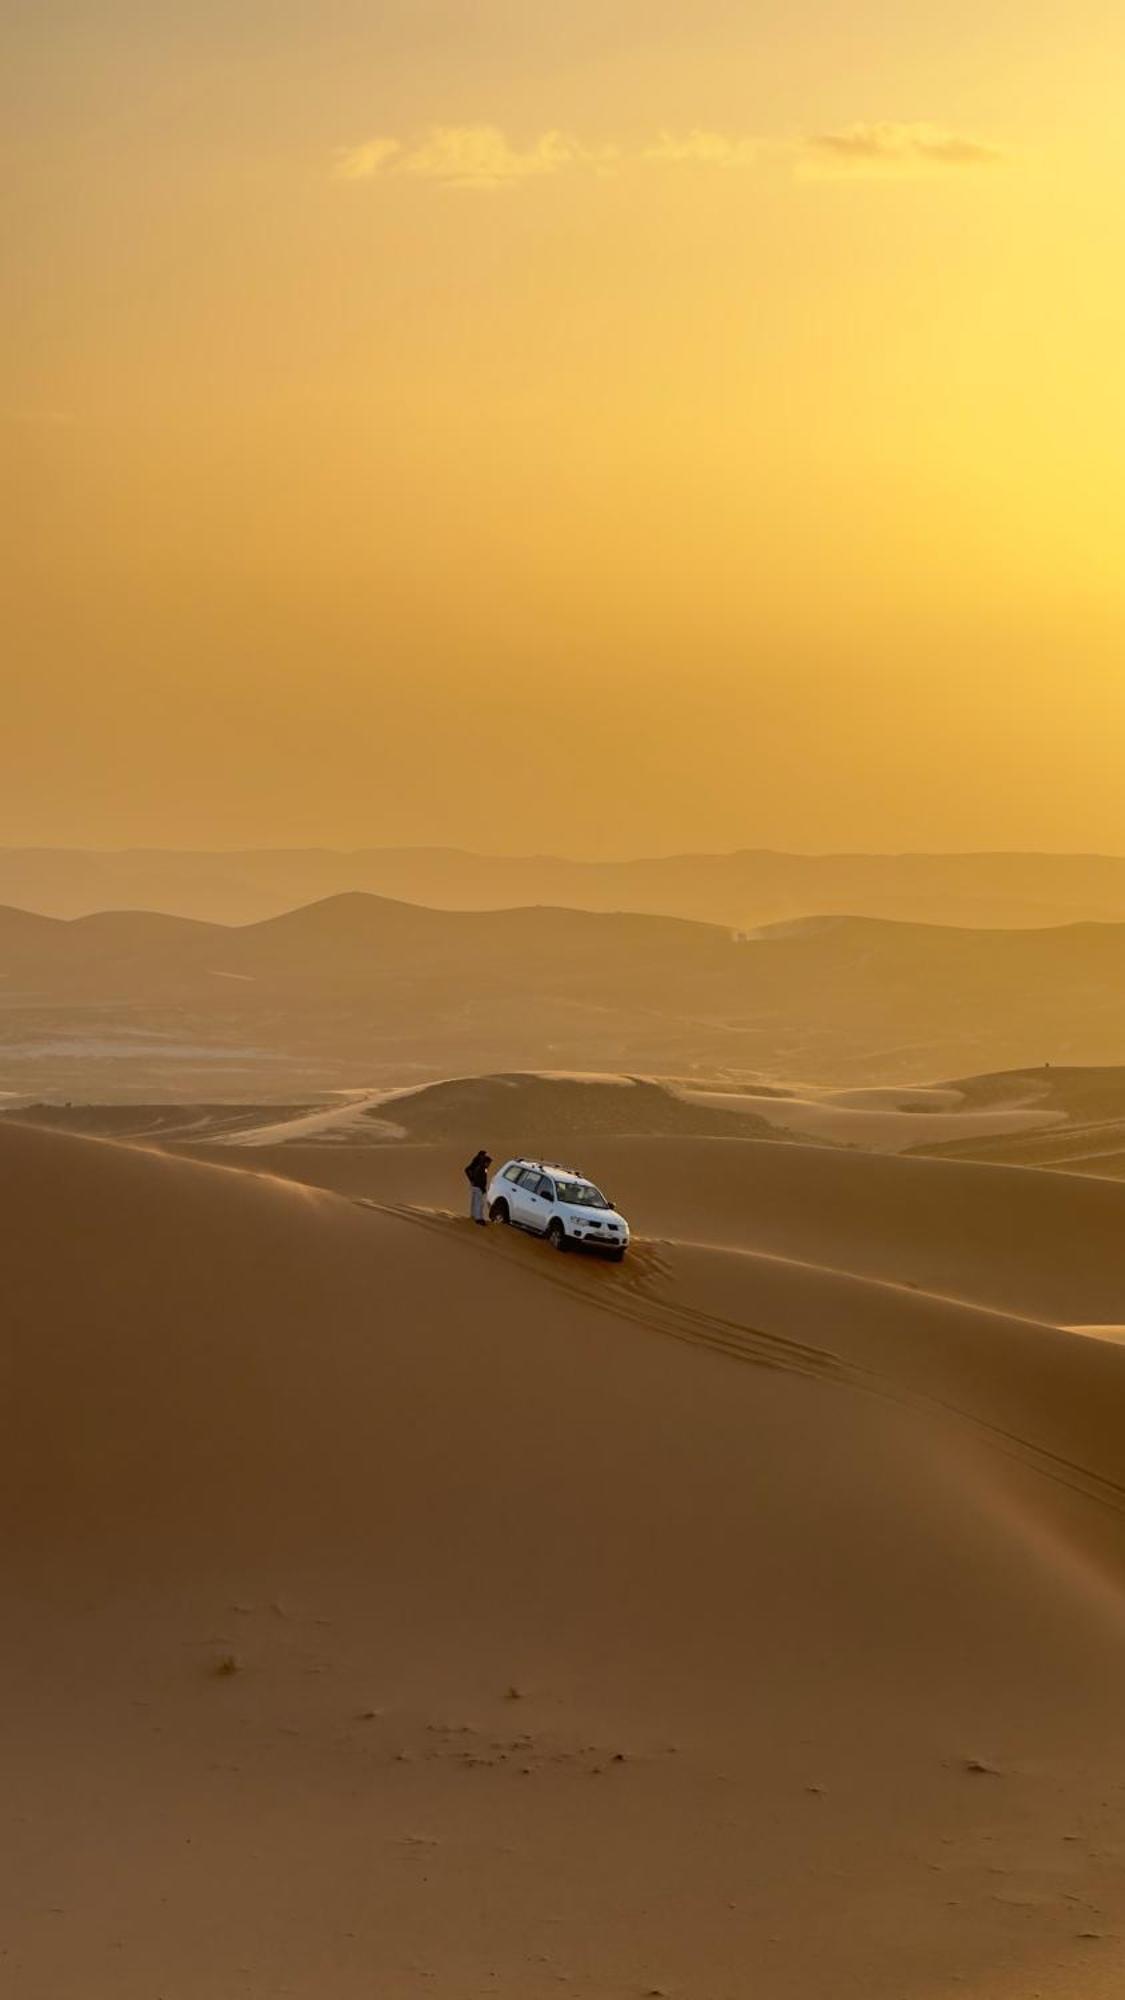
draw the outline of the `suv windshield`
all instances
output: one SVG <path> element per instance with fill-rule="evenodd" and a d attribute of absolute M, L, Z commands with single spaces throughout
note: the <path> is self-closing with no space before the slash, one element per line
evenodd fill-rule
<path fill-rule="evenodd" d="M 593 1184 L 582 1181 L 558 1179 L 556 1183 L 558 1201 L 569 1205 L 605 1209 L 611 1205 Z"/>

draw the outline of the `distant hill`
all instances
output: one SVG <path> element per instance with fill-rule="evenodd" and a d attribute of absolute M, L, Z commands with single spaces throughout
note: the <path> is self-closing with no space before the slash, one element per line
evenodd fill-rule
<path fill-rule="evenodd" d="M 298 1102 L 327 1090 L 528 1069 L 772 1078 L 842 1084 L 911 1082 L 1052 1063 L 1113 1065 L 1125 1061 L 1125 925 L 1079 925 L 1028 931 L 955 929 L 840 916 L 787 923 L 741 939 L 729 929 L 672 918 L 535 908 L 473 913 L 440 911 L 349 894 L 248 926 L 212 925 L 142 913 L 59 921 L 0 910 L 0 1092 L 141 1100 L 285 1097 Z"/>
<path fill-rule="evenodd" d="M 201 852 L 146 850 L 101 851 L 0 848 L 0 902 L 66 918 L 108 909 L 146 909 L 222 923 L 248 923 L 348 892 L 460 910 L 548 904 L 588 910 L 628 910 L 747 928 L 822 912 L 980 928 L 1041 927 L 1079 921 L 1125 921 L 1125 857 L 1023 853 L 799 855 L 762 850 L 680 855 L 615 862 L 584 862 L 547 855 L 497 857 L 445 848 Z"/>

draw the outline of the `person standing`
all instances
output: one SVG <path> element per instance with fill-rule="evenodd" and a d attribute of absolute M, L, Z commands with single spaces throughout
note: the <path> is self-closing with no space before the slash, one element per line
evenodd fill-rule
<path fill-rule="evenodd" d="M 481 1148 L 464 1170 L 470 1187 L 470 1215 L 473 1222 L 486 1227 L 486 1195 L 491 1157 Z"/>

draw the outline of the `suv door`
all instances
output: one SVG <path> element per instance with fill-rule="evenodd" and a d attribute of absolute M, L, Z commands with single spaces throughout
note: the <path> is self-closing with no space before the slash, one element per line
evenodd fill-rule
<path fill-rule="evenodd" d="M 519 1172 L 510 1188 L 510 1208 L 513 1221 L 526 1228 L 532 1229 L 542 1226 L 538 1219 L 541 1212 L 541 1205 L 537 1200 L 538 1183 L 541 1177 L 537 1169 L 524 1169 Z"/>
<path fill-rule="evenodd" d="M 551 1182 L 536 1171 L 530 1171 L 521 1177 L 519 1192 L 520 1210 L 520 1219 L 528 1229 L 540 1234 L 545 1234 L 552 1213 L 554 1190 Z"/>
<path fill-rule="evenodd" d="M 549 1176 L 542 1176 L 539 1181 L 537 1207 L 537 1228 L 545 1234 L 553 1215 L 556 1202 L 556 1188 Z"/>

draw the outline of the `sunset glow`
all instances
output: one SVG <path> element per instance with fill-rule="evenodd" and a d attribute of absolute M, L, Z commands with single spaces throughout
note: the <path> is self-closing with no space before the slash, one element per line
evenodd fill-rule
<path fill-rule="evenodd" d="M 8 639 L 0 840 L 11 843 L 241 844 L 431 842 L 596 855 L 751 844 L 804 847 L 1123 847 L 1122 347 L 1120 13 L 1095 0 L 1068 11 L 985 0 L 900 13 L 821 0 L 546 6 L 420 4 L 142 8 L 130 0 L 15 7 L 10 185 L 17 189 L 2 406 L 17 503 L 5 546 Z"/>

